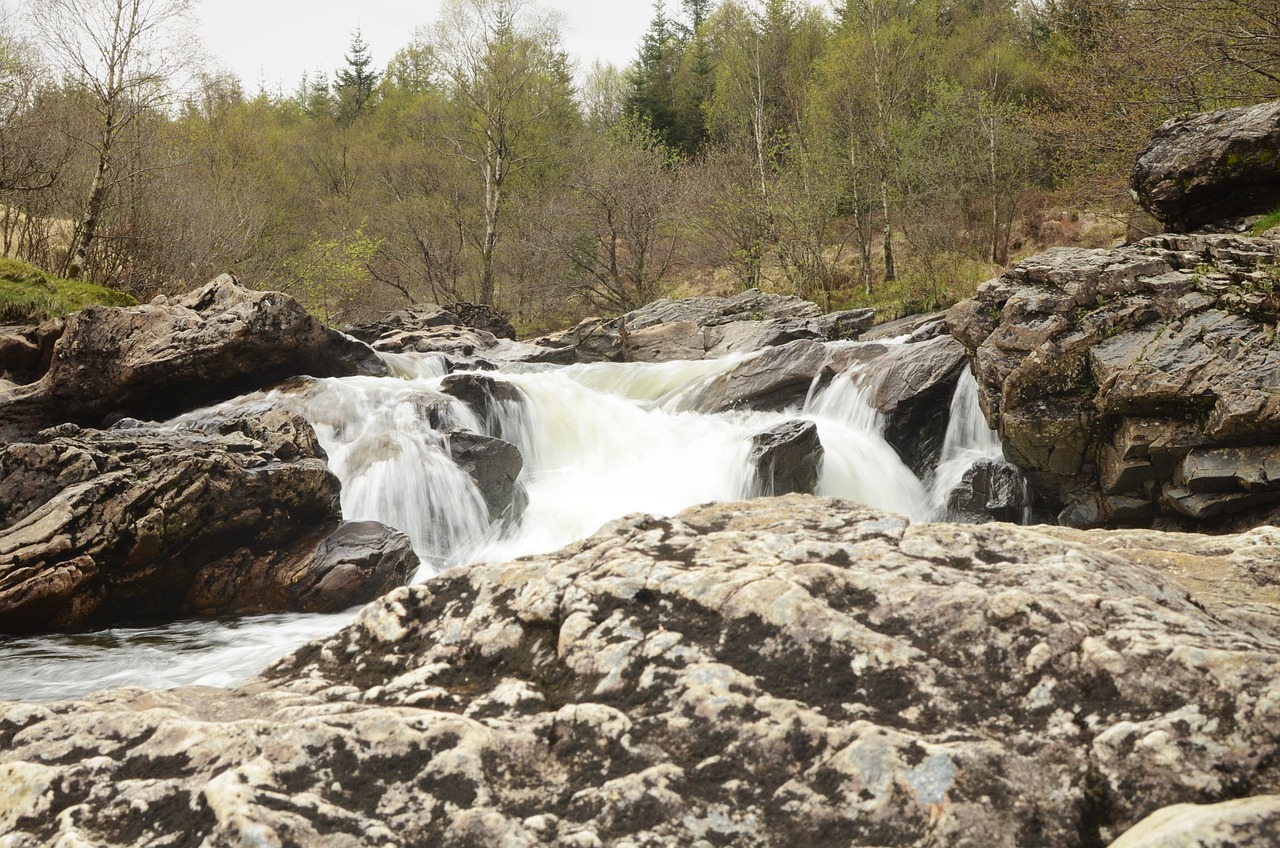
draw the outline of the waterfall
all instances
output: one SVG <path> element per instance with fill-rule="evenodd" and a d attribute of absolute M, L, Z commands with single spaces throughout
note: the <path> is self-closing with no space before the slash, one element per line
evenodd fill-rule
<path fill-rule="evenodd" d="M 755 482 L 750 460 L 752 437 L 781 423 L 799 419 L 815 422 L 824 453 L 816 491 L 927 520 L 974 457 L 999 457 L 999 444 L 976 409 L 976 387 L 967 373 L 955 395 L 943 460 L 929 487 L 914 475 L 884 438 L 882 417 L 871 407 L 855 368 L 812 390 L 804 403 L 780 412 L 736 411 L 709 415 L 692 410 L 701 390 L 755 353 L 707 361 L 510 367 L 483 376 L 513 388 L 519 400 L 494 400 L 483 421 L 471 407 L 442 391 L 450 367 L 443 356 L 428 354 L 385 355 L 392 376 L 299 381 L 286 388 L 257 393 L 176 419 L 170 426 L 207 428 L 226 415 L 285 407 L 310 420 L 341 484 L 344 518 L 377 520 L 406 532 L 423 563 L 419 580 L 450 567 L 552 550 L 588 535 L 608 521 L 636 511 L 670 515 L 695 504 L 749 497 Z M 348 622 L 355 611 L 334 616 L 269 616 L 226 622 L 184 622 L 146 630 L 14 640 L 0 655 L 0 699 L 71 697 L 102 687 L 131 684 L 160 687 L 196 682 L 229 685 L 253 675 L 268 661 Z M 471 478 L 454 463 L 449 452 L 449 428 L 462 428 L 515 443 L 525 460 L 520 480 L 529 497 L 522 521 L 491 524 L 484 499 Z"/>

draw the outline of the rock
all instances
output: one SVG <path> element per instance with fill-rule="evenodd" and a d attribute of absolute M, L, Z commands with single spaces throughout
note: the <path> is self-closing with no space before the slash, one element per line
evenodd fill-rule
<path fill-rule="evenodd" d="M 585 319 L 571 329 L 532 340 L 532 344 L 544 348 L 546 353 L 532 360 L 559 364 L 586 363 L 608 361 L 623 361 L 626 327 L 622 318 L 608 320 L 594 317 Z"/>
<path fill-rule="evenodd" d="M 486 353 L 498 347 L 499 339 L 486 331 L 459 326 L 448 325 L 429 329 L 389 331 L 374 342 L 373 347 L 379 351 L 393 353 L 441 353 L 464 357 L 472 357 L 479 353 Z"/>
<path fill-rule="evenodd" d="M 417 304 L 389 314 L 375 321 L 361 323 L 348 327 L 346 333 L 352 337 L 371 345 L 383 337 L 404 333 L 414 334 L 441 328 L 465 326 L 464 321 L 454 312 L 435 304 Z"/>
<path fill-rule="evenodd" d="M 504 440 L 463 430 L 454 429 L 447 433 L 451 457 L 474 481 L 486 503 L 491 521 L 518 521 L 528 503 L 527 493 L 518 479 L 523 467 L 523 458 L 516 446 Z"/>
<path fill-rule="evenodd" d="M 502 435 L 504 419 L 512 414 L 515 406 L 523 402 L 524 396 L 518 388 L 509 382 L 480 374 L 470 373 L 451 374 L 443 380 L 441 386 L 442 392 L 463 402 L 474 412 L 486 432 Z"/>
<path fill-rule="evenodd" d="M 63 333 L 64 319 L 52 319 L 35 326 L 20 326 L 0 328 L 0 378 L 18 385 L 30 383 L 39 379 L 48 369 L 52 360 L 54 346 Z"/>
<path fill-rule="evenodd" d="M 445 310 L 457 316 L 462 325 L 484 331 L 500 339 L 515 340 L 517 336 L 514 328 L 507 317 L 490 306 L 463 302 L 460 302 L 444 306 Z"/>
<path fill-rule="evenodd" d="M 691 321 L 672 321 L 628 332 L 624 356 L 628 361 L 643 362 L 682 360 L 700 360 L 706 357 L 707 341 L 703 329 Z"/>
<path fill-rule="evenodd" d="M 871 405 L 885 417 L 885 437 L 906 464 L 920 477 L 936 467 L 945 437 L 949 419 L 949 404 L 962 371 L 968 363 L 964 346 L 947 334 L 924 342 L 890 347 L 865 368 L 854 373 L 853 378 L 871 389 Z"/>
<path fill-rule="evenodd" d="M 946 324 L 946 310 L 913 315 L 876 325 L 862 335 L 864 341 L 885 341 L 906 336 L 916 341 L 923 341 L 948 331 Z"/>
<path fill-rule="evenodd" d="M 816 489 L 824 453 L 816 424 L 811 421 L 789 421 L 753 436 L 749 461 L 754 471 L 757 489 L 760 495 L 771 496 L 797 493 L 812 494 Z"/>
<path fill-rule="evenodd" d="M 278 410 L 259 416 L 230 419 L 208 434 L 138 424 L 111 431 L 85 431 L 68 424 L 47 432 L 37 443 L 11 443 L 0 449 L 0 630 L 11 633 L 69 630 L 197 616 L 290 611 L 332 611 L 363 602 L 405 582 L 418 563 L 404 535 L 363 525 L 339 528 L 338 487 L 310 426 L 298 416 Z"/>
<path fill-rule="evenodd" d="M 694 508 L 675 518 L 629 517 L 558 553 L 448 571 L 427 583 L 397 590 L 366 608 L 352 626 L 283 660 L 241 690 L 118 691 L 71 703 L 0 705 L 0 821 L 11 844 L 186 844 L 424 845 L 875 846 L 898 848 L 969 844 L 997 848 L 1105 845 L 1166 806 L 1276 794 L 1280 775 L 1280 617 L 1247 616 L 1192 595 L 1144 564 L 1184 549 L 1182 536 L 1146 532 L 1141 557 L 1099 545 L 1114 536 L 1095 532 L 1071 541 L 1008 525 L 917 525 L 843 501 L 789 496 Z M 1215 541 L 1218 556 L 1274 582 L 1280 567 L 1280 536 L 1270 528 Z"/>
<path fill-rule="evenodd" d="M 958 484 L 947 497 L 948 520 L 981 523 L 992 520 L 1024 524 L 1024 517 L 1032 508 L 1033 502 L 1030 490 L 1020 471 L 1013 464 L 992 460 L 978 460 L 965 473 Z"/>
<path fill-rule="evenodd" d="M 1004 440 L 1006 457 L 1020 466 L 1039 493 L 1075 521 L 1094 516 L 1104 524 L 1169 521 L 1191 526 L 1222 522 L 1232 515 L 1257 514 L 1278 500 L 1261 478 L 1280 438 L 1280 351 L 1274 343 L 1280 298 L 1272 294 L 1280 283 L 1280 242 L 1226 235 L 1168 235 L 1111 250 L 1055 249 L 1027 260 L 980 287 L 977 297 L 954 307 L 948 319 L 955 334 L 972 353 L 983 409 Z"/>
<path fill-rule="evenodd" d="M 94 428 L 123 417 L 159 420 L 303 374 L 318 377 L 386 374 L 385 365 L 369 347 L 324 326 L 287 295 L 243 289 L 226 275 L 172 303 L 160 302 L 128 308 L 90 307 L 68 317 L 48 371 L 38 382 L 0 393 L 0 442 L 31 438 L 39 430 L 65 422 Z"/>
<path fill-rule="evenodd" d="M 1280 100 L 1267 103 L 1181 117 L 1166 122 L 1155 133 L 1146 151 L 1141 155 L 1130 179 L 1134 195 L 1145 209 L 1171 229 L 1184 232 L 1230 219 L 1268 213 L 1280 206 Z"/>
<path fill-rule="evenodd" d="M 800 340 L 779 346 L 766 348 L 729 371 L 716 378 L 686 401 L 686 408 L 700 412 L 713 413 L 736 409 L 779 411 L 788 408 L 800 408 L 815 379 L 825 383 L 860 358 L 870 358 L 883 353 L 883 348 L 877 347 L 833 349 L 824 343 L 810 340 Z"/>
<path fill-rule="evenodd" d="M 714 327 L 739 321 L 775 319 L 788 320 L 820 317 L 823 311 L 815 304 L 797 297 L 763 293 L 753 288 L 730 297 L 705 296 L 674 300 L 663 298 L 626 314 L 625 321 L 629 332 L 660 324 L 682 321 L 689 321 L 701 327 Z"/>
<path fill-rule="evenodd" d="M 1280 843 L 1280 796 L 1268 795 L 1230 801 L 1209 805 L 1179 804 L 1157 811 L 1112 843 L 1110 848 L 1270 848 Z"/>

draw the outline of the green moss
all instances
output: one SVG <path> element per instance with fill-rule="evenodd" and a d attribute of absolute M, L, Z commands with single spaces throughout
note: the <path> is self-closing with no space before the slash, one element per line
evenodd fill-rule
<path fill-rule="evenodd" d="M 136 299 L 120 291 L 89 283 L 60 278 L 47 273 L 32 265 L 12 258 L 0 257 L 0 323 L 20 323 L 40 321 L 52 317 L 59 317 L 92 305 L 121 306 L 136 305 Z"/>

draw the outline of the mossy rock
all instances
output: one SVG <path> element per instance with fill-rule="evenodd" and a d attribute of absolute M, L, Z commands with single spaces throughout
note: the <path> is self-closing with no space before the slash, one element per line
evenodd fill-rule
<path fill-rule="evenodd" d="M 0 323 L 32 323 L 55 317 L 60 317 L 92 305 L 121 306 L 136 305 L 137 299 L 127 294 L 104 286 L 56 277 L 26 262 L 6 257 L 0 259 Z"/>

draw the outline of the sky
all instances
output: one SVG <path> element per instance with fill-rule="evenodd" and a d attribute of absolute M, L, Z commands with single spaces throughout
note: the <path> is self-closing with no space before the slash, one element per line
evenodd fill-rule
<path fill-rule="evenodd" d="M 237 75 L 249 90 L 293 91 L 303 74 L 320 70 L 331 76 L 343 63 L 354 31 L 359 28 L 371 51 L 376 68 L 383 68 L 397 50 L 409 43 L 416 28 L 436 21 L 442 0 L 367 0 L 355 3 L 332 0 L 203 0 L 197 7 L 199 33 L 214 64 Z M 545 0 L 537 6 L 564 14 L 564 45 L 569 54 L 577 59 L 580 72 L 585 72 L 595 58 L 624 67 L 634 59 L 642 36 L 654 11 L 650 0 Z"/>

